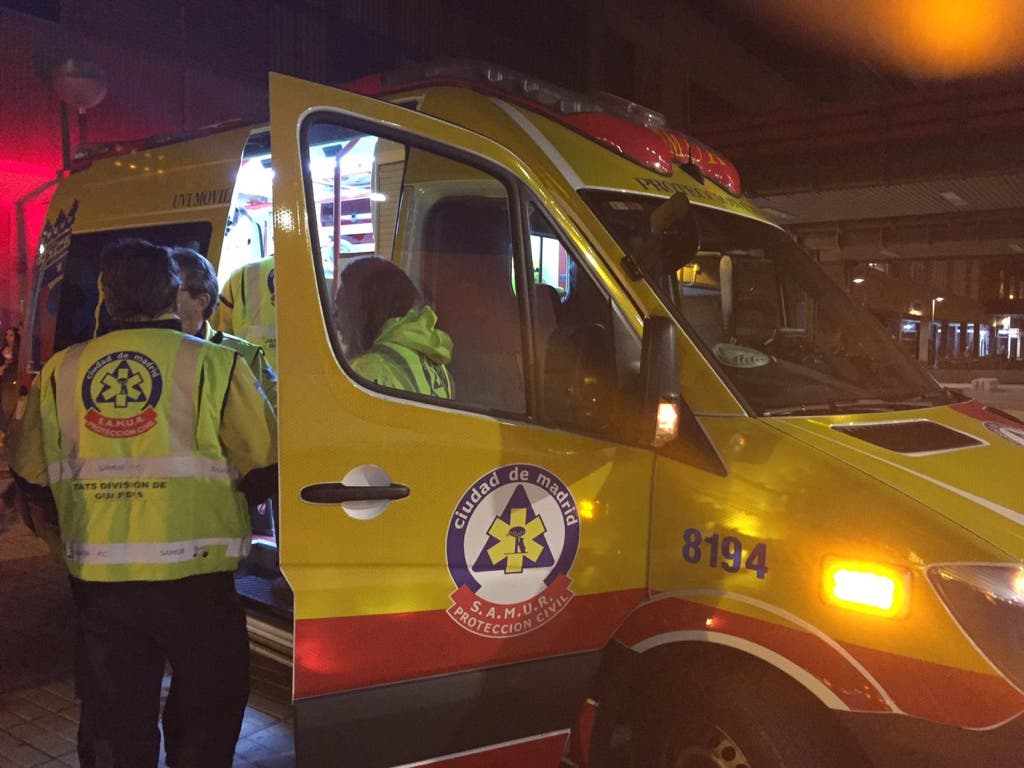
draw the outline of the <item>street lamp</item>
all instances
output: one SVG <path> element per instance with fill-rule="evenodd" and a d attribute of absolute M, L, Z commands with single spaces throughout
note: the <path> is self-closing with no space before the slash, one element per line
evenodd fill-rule
<path fill-rule="evenodd" d="M 932 336 L 932 326 L 935 321 L 936 303 L 941 303 L 945 298 L 941 296 L 934 296 L 931 301 L 931 315 L 929 323 L 929 339 L 931 342 Z M 937 368 L 938 362 L 938 350 L 934 349 L 934 357 L 932 367 Z M 934 348 L 934 343 L 930 344 Z"/>

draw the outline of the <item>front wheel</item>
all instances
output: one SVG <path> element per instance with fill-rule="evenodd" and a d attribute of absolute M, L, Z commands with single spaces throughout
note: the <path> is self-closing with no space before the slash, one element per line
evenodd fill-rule
<path fill-rule="evenodd" d="M 807 768 L 863 766 L 846 736 L 819 702 L 787 679 L 741 665 L 734 669 L 725 668 L 694 670 L 652 693 L 633 727 L 630 768 Z"/>

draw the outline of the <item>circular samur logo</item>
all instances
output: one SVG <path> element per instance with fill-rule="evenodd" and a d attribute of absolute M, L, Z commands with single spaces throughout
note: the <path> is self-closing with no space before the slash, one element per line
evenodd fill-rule
<path fill-rule="evenodd" d="M 1024 427 L 1017 427 L 990 421 L 985 421 L 984 425 L 987 429 L 995 433 L 1020 447 L 1024 448 Z"/>
<path fill-rule="evenodd" d="M 447 564 L 456 588 L 451 595 L 452 603 L 447 612 L 455 622 L 470 632 L 484 637 L 507 638 L 531 632 L 551 621 L 573 598 L 568 574 L 579 548 L 579 516 L 575 500 L 566 485 L 553 473 L 532 464 L 505 465 L 478 479 L 459 500 L 449 524 L 446 541 Z"/>
<path fill-rule="evenodd" d="M 104 437 L 119 439 L 136 437 L 152 429 L 158 420 L 155 407 L 161 397 L 163 377 L 155 362 L 139 352 L 123 351 L 104 356 L 89 367 L 82 384 L 82 399 L 86 409 L 85 428 Z"/>

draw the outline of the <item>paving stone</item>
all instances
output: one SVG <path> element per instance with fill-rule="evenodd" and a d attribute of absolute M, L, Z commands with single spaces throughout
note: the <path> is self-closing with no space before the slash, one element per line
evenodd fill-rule
<path fill-rule="evenodd" d="M 35 688 L 20 692 L 20 696 L 50 712 L 55 713 L 60 711 L 66 707 L 69 702 L 68 698 L 58 695 L 44 688 Z"/>
<path fill-rule="evenodd" d="M 291 728 L 282 722 L 258 731 L 252 734 L 248 739 L 266 747 L 273 752 L 278 753 L 294 751 L 294 740 Z"/>
<path fill-rule="evenodd" d="M 0 745 L 0 763 L 6 767 L 29 768 L 50 761 L 50 756 L 23 742 L 19 742 L 8 747 Z"/>
<path fill-rule="evenodd" d="M 57 714 L 53 714 L 32 722 L 42 728 L 64 739 L 72 742 L 76 742 L 77 736 L 78 726 L 76 722 Z"/>
<path fill-rule="evenodd" d="M 44 719 L 24 723 L 9 729 L 9 733 L 34 747 L 40 751 L 51 757 L 60 757 L 76 749 L 75 743 L 63 737 L 56 732 L 43 726 Z"/>
<path fill-rule="evenodd" d="M 20 717 L 22 721 L 28 721 L 48 715 L 49 711 L 32 702 L 25 699 L 19 694 L 8 694 L 0 698 L 0 712 L 10 712 Z"/>

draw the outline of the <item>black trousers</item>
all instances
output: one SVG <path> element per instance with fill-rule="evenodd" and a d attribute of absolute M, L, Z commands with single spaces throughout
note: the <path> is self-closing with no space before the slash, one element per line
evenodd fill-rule
<path fill-rule="evenodd" d="M 230 768 L 243 717 L 249 687 L 249 656 L 244 611 L 236 594 L 232 573 L 216 573 L 163 582 L 89 582 L 72 579 L 72 593 L 78 614 L 89 681 L 83 692 L 83 715 L 87 709 L 95 723 L 95 744 L 98 766 L 108 762 L 116 768 L 154 768 L 158 765 L 160 736 L 158 728 L 161 683 L 166 661 L 172 668 L 173 716 L 165 725 L 169 755 L 176 768 Z"/>

